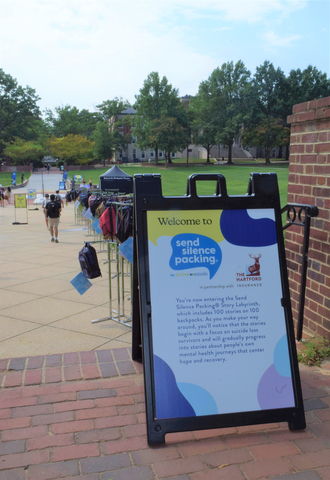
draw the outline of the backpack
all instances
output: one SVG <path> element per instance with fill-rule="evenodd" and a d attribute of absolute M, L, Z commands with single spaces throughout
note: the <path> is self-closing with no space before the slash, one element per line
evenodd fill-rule
<path fill-rule="evenodd" d="M 72 200 L 76 200 L 77 199 L 79 195 L 77 191 L 74 189 L 72 189 L 70 193 L 71 193 Z"/>
<path fill-rule="evenodd" d="M 102 276 L 99 266 L 96 252 L 94 247 L 89 244 L 91 243 L 86 242 L 84 247 L 80 251 L 78 257 L 82 272 L 85 277 L 91 279 L 96 278 Z"/>
<path fill-rule="evenodd" d="M 105 208 L 103 200 L 102 200 L 100 204 L 97 207 L 95 213 L 97 218 L 100 218 L 101 217 L 105 210 Z M 92 212 L 92 209 L 91 210 Z"/>
<path fill-rule="evenodd" d="M 46 207 L 47 209 L 47 216 L 50 218 L 58 218 L 59 216 L 60 206 L 58 202 L 54 201 L 55 202 L 48 202 Z"/>
<path fill-rule="evenodd" d="M 93 194 L 89 196 L 88 201 L 88 206 L 91 207 L 91 204 L 95 201 L 96 197 L 94 194 Z"/>
<path fill-rule="evenodd" d="M 91 212 L 94 217 L 96 216 L 96 210 L 98 207 L 103 201 L 102 197 L 96 197 L 92 203 L 90 205 Z"/>
<path fill-rule="evenodd" d="M 89 193 L 91 192 L 85 192 L 85 191 L 80 194 L 80 202 L 87 210 L 88 208 L 88 199 L 91 194 Z"/>
<path fill-rule="evenodd" d="M 133 234 L 132 229 L 133 231 L 133 209 L 131 205 L 127 205 L 122 211 L 122 215 L 118 225 L 118 228 L 116 234 L 117 239 L 122 243 L 128 239 Z"/>
<path fill-rule="evenodd" d="M 116 233 L 117 222 L 116 209 L 114 205 L 111 205 L 111 206 L 105 209 L 105 210 L 99 219 L 100 225 L 101 231 L 102 229 L 103 237 L 106 239 L 113 239 Z M 118 211 L 118 221 L 120 221 L 120 214 Z"/>

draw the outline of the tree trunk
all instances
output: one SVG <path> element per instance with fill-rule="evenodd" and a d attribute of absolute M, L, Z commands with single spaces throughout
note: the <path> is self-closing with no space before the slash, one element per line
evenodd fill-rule
<path fill-rule="evenodd" d="M 155 150 L 155 165 L 158 165 L 158 147 L 156 147 Z"/>
<path fill-rule="evenodd" d="M 168 164 L 173 164 L 171 157 L 171 153 L 169 150 L 168 155 Z"/>
<path fill-rule="evenodd" d="M 286 148 L 285 158 L 288 162 L 289 159 L 289 156 L 290 152 L 289 145 L 287 145 Z"/>
<path fill-rule="evenodd" d="M 232 147 L 233 141 L 230 141 L 228 144 L 228 162 L 226 163 L 230 164 L 233 164 L 232 159 Z"/>
<path fill-rule="evenodd" d="M 271 149 L 267 148 L 265 150 L 265 162 L 266 164 L 270 164 L 270 159 Z"/>
<path fill-rule="evenodd" d="M 207 148 L 207 158 L 206 163 L 210 163 L 210 145 L 208 145 Z"/>

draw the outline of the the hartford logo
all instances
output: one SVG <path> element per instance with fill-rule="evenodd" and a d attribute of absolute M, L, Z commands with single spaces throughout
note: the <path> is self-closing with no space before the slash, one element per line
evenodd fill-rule
<path fill-rule="evenodd" d="M 244 273 L 236 273 L 236 280 L 237 282 L 246 281 L 259 281 L 261 280 L 260 271 L 260 260 L 259 260 L 262 255 L 260 254 L 256 255 L 250 254 L 249 255 L 253 260 L 254 258 L 254 264 L 252 265 L 246 266 L 246 272 Z"/>
<path fill-rule="evenodd" d="M 247 276 L 260 276 L 260 263 L 259 258 L 263 255 L 259 254 L 257 255 L 249 254 L 249 256 L 255 260 L 255 263 L 252 265 L 248 267 L 248 272 Z"/>

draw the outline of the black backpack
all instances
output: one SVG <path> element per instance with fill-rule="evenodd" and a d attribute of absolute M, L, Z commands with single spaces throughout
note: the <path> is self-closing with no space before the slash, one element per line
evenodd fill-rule
<path fill-rule="evenodd" d="M 71 196 L 72 200 L 76 200 L 77 199 L 79 195 L 77 191 L 74 189 L 72 189 L 70 193 L 71 193 Z"/>
<path fill-rule="evenodd" d="M 122 215 L 118 225 L 118 228 L 116 234 L 117 239 L 122 243 L 128 239 L 133 234 L 132 230 L 133 224 L 133 207 L 130 205 L 125 207 L 122 211 Z"/>
<path fill-rule="evenodd" d="M 59 216 L 60 207 L 59 203 L 55 201 L 56 202 L 49 202 L 47 205 L 47 216 L 50 218 L 58 218 Z"/>
<path fill-rule="evenodd" d="M 88 199 L 91 194 L 90 192 L 82 192 L 80 195 L 80 202 L 87 210 L 89 206 L 88 203 Z"/>
<path fill-rule="evenodd" d="M 85 277 L 91 279 L 96 278 L 102 276 L 99 266 L 96 252 L 94 247 L 89 244 L 91 243 L 86 242 L 84 247 L 80 251 L 78 256 L 82 272 Z"/>

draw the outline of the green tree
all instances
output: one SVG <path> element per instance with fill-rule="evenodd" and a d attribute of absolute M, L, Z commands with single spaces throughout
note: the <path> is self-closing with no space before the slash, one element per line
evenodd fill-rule
<path fill-rule="evenodd" d="M 77 107 L 67 105 L 64 107 L 55 107 L 55 114 L 51 109 L 46 109 L 46 121 L 53 135 L 57 137 L 64 137 L 70 134 L 75 135 L 79 135 L 91 138 L 92 134 L 101 118 L 100 114 L 97 112 L 89 112 L 88 110 L 84 109 L 80 111 Z"/>
<path fill-rule="evenodd" d="M 34 141 L 26 141 L 18 137 L 14 137 L 14 139 L 10 142 L 5 144 L 4 154 L 12 159 L 13 163 L 16 165 L 27 165 L 36 162 L 44 157 L 46 151 L 44 147 L 38 143 Z"/>
<path fill-rule="evenodd" d="M 111 137 L 111 154 L 106 156 L 107 158 L 113 157 L 116 151 L 123 152 L 131 141 L 131 119 L 130 115 L 120 115 L 131 107 L 128 101 L 121 98 L 116 97 L 112 100 L 107 100 L 96 106 L 105 126 L 99 126 L 97 132 L 95 132 L 96 137 L 93 137 L 97 144 L 99 144 L 102 150 L 102 144 L 109 144 Z M 97 154 L 97 158 L 105 158 L 105 156 L 100 157 Z M 105 132 L 107 128 L 109 132 Z"/>
<path fill-rule="evenodd" d="M 0 154 L 4 147 L 4 142 L 9 142 L 16 137 L 24 139 L 28 139 L 29 130 L 33 127 L 34 122 L 40 117 L 40 111 L 37 103 L 40 99 L 35 90 L 28 86 L 24 88 L 18 84 L 17 80 L 10 75 L 6 73 L 0 68 Z"/>
<path fill-rule="evenodd" d="M 328 79 L 326 74 L 309 65 L 307 68 L 302 71 L 299 69 L 295 70 L 291 70 L 287 78 L 288 86 L 288 92 L 286 96 L 286 103 L 287 109 L 286 114 L 288 115 L 292 114 L 292 109 L 293 105 L 324 97 L 330 96 L 330 79 Z"/>
<path fill-rule="evenodd" d="M 184 150 L 189 142 L 187 135 L 187 129 L 182 126 L 178 122 L 177 118 L 163 116 L 160 118 L 152 121 L 151 134 L 150 140 L 165 152 L 165 159 L 167 158 L 168 163 L 172 163 L 171 158 L 171 153 Z"/>
<path fill-rule="evenodd" d="M 137 137 L 137 145 L 142 149 L 151 148 L 155 150 L 156 156 L 156 165 L 158 162 L 158 157 L 159 145 L 157 141 L 158 136 L 153 136 L 153 130 L 155 126 L 154 121 L 164 117 L 176 118 L 178 123 L 183 126 L 187 124 L 186 116 L 186 112 L 183 105 L 178 96 L 178 90 L 173 88 L 165 76 L 161 80 L 157 72 L 151 72 L 145 81 L 143 86 L 140 90 L 139 95 L 136 95 L 136 102 L 134 106 L 136 110 L 133 122 L 134 129 L 134 133 Z"/>
<path fill-rule="evenodd" d="M 206 163 L 210 163 L 210 149 L 216 144 L 217 132 L 218 132 L 214 115 L 212 112 L 211 106 L 210 83 L 206 81 L 200 83 L 197 95 L 193 97 L 190 103 L 192 118 L 190 122 L 193 140 L 196 145 L 201 145 L 207 150 L 207 158 Z"/>
<path fill-rule="evenodd" d="M 92 141 L 80 135 L 70 134 L 64 137 L 58 138 L 53 135 L 48 142 L 48 147 L 50 152 L 52 156 L 60 159 L 69 164 L 76 164 L 81 165 L 88 164 L 92 160 L 93 154 L 93 149 L 95 142 Z"/>
<path fill-rule="evenodd" d="M 243 131 L 241 137 L 241 141 L 244 146 L 263 146 L 266 153 L 266 158 L 270 159 L 271 149 L 280 145 L 285 146 L 289 145 L 290 135 L 290 128 L 282 126 L 282 119 L 280 118 L 265 117 L 260 123 L 250 127 L 249 129 Z"/>
<path fill-rule="evenodd" d="M 285 76 L 283 72 L 280 68 L 275 69 L 272 63 L 265 61 L 261 66 L 256 68 L 256 72 L 253 78 L 250 99 L 249 115 L 246 119 L 244 126 L 244 145 L 249 137 L 249 146 L 257 146 L 265 149 L 265 159 L 266 163 L 270 163 L 271 148 L 274 146 L 285 145 L 287 132 L 285 129 L 285 118 L 286 116 L 285 97 L 287 90 L 287 84 Z M 278 138 L 278 143 L 274 145 L 271 139 Z M 280 125 L 284 129 L 280 135 Z"/>
<path fill-rule="evenodd" d="M 103 120 L 108 122 L 113 123 L 114 119 L 117 119 L 121 112 L 126 109 L 130 107 L 130 103 L 122 98 L 115 97 L 113 100 L 107 100 L 96 106 L 99 113 Z"/>
<path fill-rule="evenodd" d="M 246 118 L 249 89 L 250 72 L 246 69 L 243 62 L 240 60 L 235 64 L 231 62 L 224 63 L 221 67 L 214 70 L 203 88 L 209 92 L 210 99 L 209 104 L 209 114 L 214 120 L 213 124 L 217 131 L 215 138 L 217 144 L 221 143 L 228 146 L 228 163 L 232 164 L 232 146 L 234 141 L 239 135 L 243 124 Z"/>
<path fill-rule="evenodd" d="M 92 138 L 95 143 L 93 148 L 93 152 L 94 158 L 96 158 L 104 161 L 104 165 L 106 160 L 113 157 L 116 147 L 113 134 L 110 130 L 108 124 L 105 122 L 99 122 L 96 127 L 93 134 Z"/>

